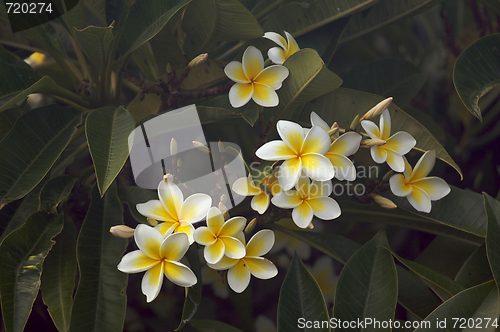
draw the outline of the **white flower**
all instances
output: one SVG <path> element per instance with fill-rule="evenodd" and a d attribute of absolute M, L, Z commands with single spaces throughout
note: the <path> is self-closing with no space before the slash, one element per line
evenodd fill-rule
<path fill-rule="evenodd" d="M 431 209 L 431 201 L 439 200 L 445 196 L 450 192 L 450 187 L 443 179 L 436 177 L 426 177 L 434 166 L 436 155 L 434 150 L 430 150 L 423 154 L 413 170 L 405 157 L 405 167 L 404 174 L 397 174 L 392 176 L 389 181 L 391 190 L 396 196 L 403 197 L 407 197 L 409 202 L 417 211 L 430 213 Z"/>
<path fill-rule="evenodd" d="M 329 149 L 325 154 L 332 164 L 334 168 L 334 176 L 340 180 L 354 181 L 356 177 L 356 170 L 354 165 L 351 160 L 347 156 L 353 155 L 358 151 L 362 136 L 355 132 L 347 132 L 339 137 L 330 145 Z M 322 128 L 327 132 L 331 129 L 326 122 L 313 111 L 310 116 L 312 126 L 318 126 Z"/>
<path fill-rule="evenodd" d="M 288 68 L 278 65 L 270 66 L 264 69 L 264 60 L 260 51 L 253 46 L 249 46 L 245 51 L 243 55 L 242 63 L 235 61 L 230 62 L 224 69 L 225 73 L 232 81 L 237 83 L 231 87 L 229 94 L 229 98 L 231 105 L 235 108 L 242 107 L 252 99 L 260 106 L 269 107 L 276 107 L 279 103 L 279 98 L 275 91 L 281 87 L 283 80 L 288 77 L 289 73 Z"/>
<path fill-rule="evenodd" d="M 207 220 L 207 227 L 202 226 L 196 229 L 194 234 L 194 238 L 197 243 L 205 246 L 204 253 L 205 260 L 210 264 L 215 264 L 221 260 L 224 255 L 225 255 L 231 258 L 238 259 L 245 256 L 245 246 L 238 240 L 237 236 L 243 236 L 243 230 L 246 224 L 246 219 L 242 217 L 234 217 L 226 221 L 225 222 L 221 211 L 217 208 L 213 207 L 208 211 Z"/>
<path fill-rule="evenodd" d="M 381 146 L 372 146 L 370 149 L 373 160 L 378 163 L 382 163 L 387 162 L 390 168 L 397 172 L 404 172 L 405 164 L 402 156 L 410 151 L 416 145 L 416 140 L 408 133 L 401 131 L 389 137 L 391 130 L 391 121 L 389 112 L 387 108 L 380 117 L 380 130 L 374 122 L 367 120 L 361 121 L 361 125 L 369 136 L 373 139 L 379 139 L 387 142 Z"/>
<path fill-rule="evenodd" d="M 271 40 L 281 47 L 274 47 L 268 50 L 268 55 L 269 59 L 273 62 L 277 64 L 283 64 L 288 57 L 295 53 L 299 51 L 299 47 L 295 40 L 291 34 L 285 31 L 285 33 L 287 40 L 286 40 L 280 35 L 276 33 L 272 32 L 266 32 L 263 37 Z"/>
<path fill-rule="evenodd" d="M 332 192 L 332 185 L 330 181 L 320 182 L 313 181 L 311 184 L 308 178 L 301 177 L 298 182 L 295 190 L 291 190 L 279 193 L 270 200 L 275 206 L 286 209 L 293 208 L 292 214 L 292 218 L 296 225 L 301 228 L 305 228 L 311 223 L 313 216 L 317 217 L 324 220 L 329 220 L 337 218 L 342 213 L 338 204 L 333 198 L 328 197 Z"/>
<path fill-rule="evenodd" d="M 233 191 L 242 196 L 254 196 L 251 201 L 251 208 L 261 214 L 265 212 L 269 206 L 270 200 L 270 194 L 275 195 L 282 190 L 277 179 L 277 175 L 279 171 L 279 167 L 276 167 L 273 171 L 271 175 L 267 176 L 260 182 L 259 186 L 256 186 L 253 179 L 250 175 L 247 177 L 238 179 L 234 182 L 232 187 Z M 269 192 L 263 191 L 260 186 L 265 185 L 269 190 Z"/>
<path fill-rule="evenodd" d="M 189 287 L 197 283 L 197 279 L 194 273 L 185 265 L 178 262 L 186 253 L 190 245 L 187 234 L 181 233 L 172 234 L 173 228 L 169 229 L 164 236 L 156 229 L 146 225 L 141 224 L 136 227 L 134 235 L 135 241 L 139 249 L 131 252 L 122 257 L 121 261 L 117 267 L 120 271 L 127 273 L 135 273 L 147 271 L 143 277 L 141 286 L 143 294 L 147 296 L 147 302 L 153 301 L 159 294 L 163 281 L 163 275 L 176 284 L 183 287 Z"/>
<path fill-rule="evenodd" d="M 294 187 L 303 172 L 313 180 L 324 181 L 332 179 L 334 175 L 334 169 L 331 163 L 324 155 L 328 150 L 330 146 L 330 136 L 321 128 L 316 126 L 311 129 L 305 134 L 305 130 L 298 124 L 288 121 L 280 120 L 277 124 L 277 131 L 282 141 L 277 140 L 266 143 L 256 151 L 256 155 L 261 159 L 274 161 L 281 160 L 285 160 L 281 166 L 278 176 L 279 183 L 283 190 L 288 190 Z"/>
<path fill-rule="evenodd" d="M 164 222 L 157 226 L 161 234 L 165 234 L 167 230 L 174 226 L 174 232 L 182 232 L 187 234 L 191 245 L 194 241 L 193 235 L 194 231 L 193 223 L 200 221 L 205 218 L 212 203 L 211 197 L 205 194 L 200 193 L 191 195 L 185 201 L 181 191 L 178 186 L 172 183 L 168 183 L 161 181 L 158 187 L 158 192 L 159 200 L 151 200 L 145 203 L 137 204 L 136 208 L 143 216 Z"/>
<path fill-rule="evenodd" d="M 264 255 L 269 252 L 273 245 L 275 240 L 274 233 L 270 230 L 261 230 L 251 238 L 246 246 L 246 256 L 240 259 L 232 259 L 225 256 L 216 264 L 208 264 L 209 267 L 218 270 L 224 270 L 229 269 L 227 277 L 229 286 L 237 293 L 243 292 L 247 287 L 250 281 L 250 276 L 252 275 L 257 278 L 262 279 L 270 279 L 277 275 L 278 271 L 274 264 L 270 261 L 260 256 Z"/>

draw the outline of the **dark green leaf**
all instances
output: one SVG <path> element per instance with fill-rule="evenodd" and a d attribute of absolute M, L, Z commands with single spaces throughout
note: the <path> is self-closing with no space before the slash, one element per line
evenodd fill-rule
<path fill-rule="evenodd" d="M 84 0 L 83 2 L 85 6 L 85 8 L 91 12 L 101 23 L 105 24 L 106 22 L 106 1 L 98 0 Z"/>
<path fill-rule="evenodd" d="M 461 99 L 470 112 L 476 116 L 482 122 L 482 115 L 478 104 L 480 98 L 494 87 L 495 85 L 500 84 L 500 50 L 498 46 L 500 43 L 500 34 L 498 33 L 481 38 L 461 53 L 456 62 L 453 73 L 453 80 L 457 91 Z"/>
<path fill-rule="evenodd" d="M 0 248 L 0 286 L 2 314 L 6 331 L 11 332 L 23 331 L 39 288 L 43 262 L 54 243 L 51 239 L 60 232 L 63 225 L 63 214 L 51 218 L 46 212 L 37 212 L 29 217 L 25 224 L 5 238 Z"/>
<path fill-rule="evenodd" d="M 328 67 L 332 60 L 335 53 L 340 40 L 351 17 L 351 16 L 337 20 L 326 26 L 325 25 L 326 30 L 330 35 L 329 40 L 324 49 L 321 53 L 321 56 L 327 67 Z"/>
<path fill-rule="evenodd" d="M 140 187 L 132 186 L 127 186 L 123 187 L 119 186 L 118 189 L 118 195 L 122 203 L 127 204 L 130 212 L 136 221 L 140 223 L 147 223 L 147 218 L 140 214 L 136 209 L 136 205 L 140 203 L 144 203 L 150 200 L 157 200 L 158 196 L 156 192 L 146 189 Z"/>
<path fill-rule="evenodd" d="M 96 185 L 91 191 L 91 203 L 78 237 L 77 249 L 80 278 L 71 313 L 70 331 L 80 332 L 99 331 L 122 331 L 125 317 L 126 303 L 126 288 L 128 275 L 117 270 L 117 266 L 124 252 L 128 242 L 126 239 L 114 237 L 109 231 L 110 227 L 122 224 L 123 209 L 116 193 L 116 185 L 112 185 L 102 199 Z"/>
<path fill-rule="evenodd" d="M 413 16 L 434 6 L 441 2 L 443 0 L 382 0 L 371 8 L 367 14 L 361 13 L 354 15 L 349 23 L 343 36 L 343 42 L 357 37 L 386 25 L 394 23 L 398 20 Z"/>
<path fill-rule="evenodd" d="M 491 271 L 486 252 L 486 247 L 484 242 L 469 258 L 463 265 L 455 277 L 455 281 L 468 288 L 494 279 Z"/>
<path fill-rule="evenodd" d="M 0 44 L 0 99 L 6 98 L 18 94 L 32 85 L 40 79 L 40 75 L 33 70 L 26 62 L 6 50 Z"/>
<path fill-rule="evenodd" d="M 194 319 L 190 321 L 190 325 L 194 327 L 197 331 L 202 332 L 242 332 L 242 331 L 232 326 L 225 323 L 213 320 L 198 320 Z"/>
<path fill-rule="evenodd" d="M 385 97 L 394 97 L 393 103 L 403 106 L 407 104 L 423 86 L 427 78 L 425 74 L 419 72 L 417 68 L 411 63 L 402 59 L 383 59 L 354 67 L 340 74 L 343 80 L 343 87 L 358 90 L 375 94 Z"/>
<path fill-rule="evenodd" d="M 184 57 L 180 48 L 177 40 L 171 32 L 167 24 L 163 29 L 151 39 L 149 43 L 153 52 L 160 75 L 166 74 L 166 67 L 169 62 L 173 69 L 178 66 L 186 63 L 186 59 Z"/>
<path fill-rule="evenodd" d="M 189 266 L 196 276 L 198 281 L 194 286 L 187 288 L 186 294 L 181 321 L 176 331 L 180 330 L 182 327 L 190 321 L 196 312 L 200 304 L 202 297 L 202 290 L 203 286 L 201 269 L 197 247 L 192 245 L 186 253 L 185 257 L 186 257 L 189 263 Z"/>
<path fill-rule="evenodd" d="M 60 332 L 69 331 L 70 317 L 73 293 L 75 286 L 75 276 L 77 271 L 76 250 L 76 229 L 72 221 L 68 216 L 64 216 L 64 225 L 63 229 L 54 239 L 56 243 L 52 248 L 43 264 L 43 270 L 40 289 L 42 293 L 43 300 L 48 309 L 54 323 Z"/>
<path fill-rule="evenodd" d="M 62 108 L 56 104 L 35 109 L 24 115 L 17 121 L 13 129 L 0 143 L 0 208 L 8 202 L 21 198 L 34 188 L 43 178 L 69 142 L 82 118 L 82 112 L 70 107 Z"/>
<path fill-rule="evenodd" d="M 458 293 L 464 289 L 464 287 L 448 277 L 427 267 L 412 261 L 404 259 L 398 255 L 391 249 L 387 246 L 383 247 L 392 253 L 394 257 L 398 259 L 401 263 L 407 267 L 412 271 L 424 279 L 424 280 L 429 286 L 441 299 L 446 300 L 452 296 Z"/>
<path fill-rule="evenodd" d="M 5 111 L 0 113 L 0 143 L 2 140 L 8 133 L 12 128 L 13 127 L 16 120 L 21 117 L 22 113 L 22 111 L 20 107 L 15 107 L 8 109 Z"/>
<path fill-rule="evenodd" d="M 208 52 L 217 42 L 224 41 L 237 41 L 255 38 L 263 36 L 264 32 L 254 16 L 237 0 L 194 0 L 187 8 L 183 16 L 182 25 L 182 29 L 186 34 L 186 38 L 183 45 L 184 51 L 190 60 L 199 54 Z"/>
<path fill-rule="evenodd" d="M 394 314 L 397 298 L 397 280 L 396 267 L 390 253 L 380 246 L 388 246 L 387 239 L 382 231 L 375 235 L 373 239 L 368 242 L 352 256 L 343 269 L 339 277 L 336 289 L 334 308 L 334 317 L 339 320 L 344 321 L 350 321 L 365 320 L 365 318 L 369 318 L 380 321 L 387 321 L 394 319 Z M 390 328 L 382 329 L 377 328 L 378 331 L 390 331 Z M 357 328 L 356 330 L 362 331 L 363 329 Z M 336 330 L 344 330 L 340 328 Z"/>
<path fill-rule="evenodd" d="M 493 332 L 496 328 L 492 326 L 493 321 L 500 316 L 500 311 L 498 291 L 494 281 L 492 281 L 464 290 L 447 301 L 440 306 L 434 311 L 421 323 L 421 327 L 415 330 L 415 332 L 454 331 L 458 331 L 467 330 L 467 320 L 472 317 L 471 322 L 474 322 L 474 331 L 489 331 Z M 460 326 L 463 322 L 457 321 L 460 319 L 465 319 L 465 325 Z M 481 325 L 476 325 L 479 321 Z M 485 325 L 488 321 L 488 326 Z M 437 325 L 438 321 L 440 325 Z M 490 320 L 484 319 L 489 318 Z"/>
<path fill-rule="evenodd" d="M 137 1 L 132 4 L 120 39 L 118 43 L 119 59 L 124 57 L 138 48 L 143 44 L 155 36 L 165 25 L 171 18 L 178 11 L 192 0 L 173 1 L 175 0 L 150 0 L 148 1 Z"/>
<path fill-rule="evenodd" d="M 356 115 L 363 115 L 374 106 L 385 98 L 360 91 L 342 88 L 338 89 L 320 97 L 305 105 L 297 119 L 309 123 L 310 113 L 314 111 L 330 124 L 337 122 L 342 129 L 348 127 Z M 392 134 L 399 131 L 405 131 L 412 135 L 417 141 L 415 149 L 422 151 L 435 150 L 437 157 L 452 166 L 463 177 L 460 168 L 453 160 L 442 145 L 435 139 L 427 129 L 394 104 L 390 104 L 389 108 L 391 119 Z"/>
<path fill-rule="evenodd" d="M 58 204 L 68 197 L 73 187 L 74 183 L 76 179 L 68 175 L 64 175 L 62 176 L 58 176 L 47 181 L 40 193 L 40 205 L 39 210 L 44 210 L 53 213 L 57 213 L 57 208 Z"/>
<path fill-rule="evenodd" d="M 495 281 L 500 282 L 500 203 L 484 192 L 485 207 L 487 214 L 488 224 L 487 228 L 486 245 L 486 249 L 489 262 Z"/>
<path fill-rule="evenodd" d="M 307 331 L 311 331 L 314 329 L 300 328 L 297 323 L 301 317 L 306 321 L 328 321 L 329 318 L 324 298 L 316 281 L 306 268 L 296 253 L 294 253 L 289 269 L 281 287 L 278 304 L 277 327 L 277 332 Z M 315 328 L 314 331 L 330 331 L 329 327 L 325 328 Z"/>
<path fill-rule="evenodd" d="M 89 26 L 81 30 L 75 29 L 75 35 L 80 45 L 82 50 L 85 54 L 96 67 L 96 69 L 100 71 L 104 65 L 106 66 L 109 54 L 110 53 L 114 37 L 113 36 L 112 26 L 103 28 L 103 27 Z"/>
<path fill-rule="evenodd" d="M 128 157 L 129 153 L 128 146 L 128 136 L 135 128 L 135 122 L 131 114 L 121 106 L 116 108 L 112 107 L 106 107 L 95 110 L 88 115 L 85 126 L 87 139 L 91 156 L 94 163 L 99 190 L 102 197 L 120 171 Z"/>
<path fill-rule="evenodd" d="M 271 13 L 267 18 L 264 27 L 264 31 L 272 31 L 280 33 L 284 30 L 297 37 L 343 17 L 349 16 L 376 4 L 380 0 L 355 0 L 351 1 L 331 0 L 317 0 L 309 4 L 294 2 L 286 5 Z"/>
<path fill-rule="evenodd" d="M 201 105 L 209 106 L 215 109 L 225 109 L 227 116 L 232 114 L 239 115 L 244 118 L 247 123 L 253 126 L 257 120 L 259 115 L 258 105 L 252 101 L 251 101 L 242 107 L 238 108 L 233 108 L 229 101 L 228 95 L 222 95 L 210 99 Z"/>
<path fill-rule="evenodd" d="M 179 87 L 180 89 L 185 90 L 193 90 L 206 88 L 218 83 L 227 78 L 224 70 L 226 63 L 218 60 L 214 60 L 210 59 L 205 62 L 194 67 L 190 70 L 186 78 L 182 82 Z M 177 76 L 180 76 L 184 68 L 180 68 L 177 72 Z"/>

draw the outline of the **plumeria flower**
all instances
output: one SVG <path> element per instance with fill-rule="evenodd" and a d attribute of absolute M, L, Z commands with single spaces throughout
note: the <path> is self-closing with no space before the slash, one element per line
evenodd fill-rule
<path fill-rule="evenodd" d="M 183 287 L 189 287 L 197 283 L 197 279 L 194 273 L 185 265 L 178 262 L 186 253 L 190 245 L 188 237 L 185 233 L 178 233 L 172 234 L 173 227 L 166 231 L 163 236 L 157 229 L 144 224 L 140 224 L 135 228 L 134 238 L 139 250 L 132 251 L 122 257 L 121 261 L 117 267 L 121 271 L 127 273 L 135 273 L 147 271 L 143 277 L 141 286 L 143 294 L 147 296 L 147 302 L 153 301 L 159 294 L 163 281 L 163 274 L 172 282 Z"/>
<path fill-rule="evenodd" d="M 306 228 L 311 223 L 313 216 L 317 217 L 324 220 L 329 220 L 337 218 L 342 213 L 338 204 L 333 198 L 328 197 L 332 192 L 332 185 L 330 181 L 321 182 L 315 181 L 309 182 L 309 178 L 301 177 L 298 182 L 295 190 L 291 190 L 279 193 L 270 200 L 275 206 L 286 209 L 293 208 L 292 214 L 292 218 L 296 225 L 301 228 Z"/>
<path fill-rule="evenodd" d="M 200 244 L 205 246 L 204 255 L 206 261 L 211 264 L 215 264 L 221 260 L 224 255 L 235 259 L 239 259 L 245 256 L 245 246 L 234 236 L 243 236 L 243 230 L 246 224 L 246 219 L 242 217 L 233 217 L 225 222 L 222 212 L 217 208 L 213 207 L 208 211 L 207 220 L 207 227 L 200 227 L 195 230 L 194 237 L 195 241 Z"/>
<path fill-rule="evenodd" d="M 260 182 L 259 186 L 255 185 L 255 183 L 251 175 L 247 177 L 237 179 L 233 184 L 232 188 L 238 195 L 245 196 L 254 196 L 251 201 L 251 208 L 261 214 L 265 212 L 269 206 L 270 202 L 270 194 L 275 195 L 282 190 L 279 184 L 277 176 L 280 167 L 276 167 L 273 171 L 271 175 L 267 176 Z M 267 187 L 269 191 L 262 190 L 261 186 L 263 185 Z"/>
<path fill-rule="evenodd" d="M 145 203 L 137 204 L 136 208 L 143 216 L 164 222 L 157 226 L 162 235 L 166 234 L 167 230 L 174 226 L 173 231 L 187 233 L 190 245 L 194 242 L 193 233 L 194 235 L 194 228 L 192 224 L 205 218 L 212 203 L 211 197 L 205 194 L 200 193 L 191 195 L 185 201 L 181 190 L 173 183 L 168 183 L 162 180 L 159 184 L 158 189 L 159 200 L 151 200 Z"/>
<path fill-rule="evenodd" d="M 274 264 L 270 261 L 260 256 L 264 255 L 269 252 L 273 245 L 275 239 L 273 231 L 269 230 L 261 230 L 252 237 L 246 245 L 246 255 L 240 259 L 233 259 L 225 256 L 216 264 L 208 264 L 212 269 L 221 270 L 229 269 L 227 277 L 229 286 L 237 293 L 243 292 L 247 287 L 250 281 L 250 276 L 252 275 L 257 278 L 262 279 L 270 279 L 277 275 L 278 271 Z"/>
<path fill-rule="evenodd" d="M 334 142 L 332 142 L 329 149 L 325 154 L 332 164 L 334 168 L 334 176 L 340 180 L 354 181 L 356 177 L 356 170 L 354 165 L 351 160 L 347 156 L 353 155 L 358 151 L 362 137 L 358 133 L 350 131 L 338 137 Z M 318 126 L 322 128 L 327 132 L 331 129 L 326 122 L 314 112 L 312 112 L 310 117 L 312 126 Z"/>
<path fill-rule="evenodd" d="M 381 146 L 372 146 L 370 149 L 373 160 L 378 163 L 382 163 L 387 162 L 390 168 L 397 172 L 404 172 L 405 164 L 402 156 L 410 151 L 416 145 L 416 140 L 408 133 L 401 131 L 389 137 L 391 130 L 391 123 L 389 111 L 386 108 L 380 116 L 380 128 L 374 123 L 372 121 L 366 120 L 361 121 L 361 125 L 369 136 L 373 139 L 379 139 L 386 142 Z"/>
<path fill-rule="evenodd" d="M 277 140 L 266 143 L 256 151 L 256 155 L 261 159 L 270 161 L 285 160 L 281 166 L 278 176 L 279 183 L 283 190 L 289 190 L 295 186 L 300 177 L 303 172 L 313 180 L 324 181 L 332 179 L 334 175 L 334 169 L 331 163 L 324 155 L 328 150 L 330 145 L 330 137 L 322 128 L 315 126 L 306 133 L 300 125 L 289 121 L 280 120 L 277 124 L 277 131 L 282 140 Z"/>
<path fill-rule="evenodd" d="M 268 50 L 268 55 L 269 59 L 273 62 L 277 64 L 283 64 L 288 57 L 295 53 L 299 51 L 299 47 L 295 40 L 291 34 L 285 31 L 285 33 L 287 40 L 286 40 L 280 35 L 276 33 L 272 32 L 266 32 L 263 37 L 269 39 L 279 45 L 281 47 L 274 47 Z"/>
<path fill-rule="evenodd" d="M 275 91 L 281 87 L 283 80 L 287 78 L 289 74 L 288 68 L 278 65 L 273 65 L 264 69 L 264 60 L 260 51 L 253 46 L 249 46 L 245 51 L 243 55 L 242 63 L 235 61 L 230 62 L 224 69 L 225 73 L 232 81 L 237 83 L 231 87 L 229 94 L 229 98 L 231 105 L 235 108 L 242 107 L 252 99 L 259 105 L 265 107 L 276 107 L 279 103 L 279 98 Z"/>
<path fill-rule="evenodd" d="M 397 174 L 392 176 L 389 181 L 391 190 L 396 196 L 403 197 L 407 197 L 409 202 L 417 211 L 429 213 L 431 210 L 431 201 L 439 200 L 445 196 L 450 192 L 450 187 L 443 179 L 436 177 L 427 177 L 435 163 L 436 154 L 434 150 L 430 150 L 423 154 L 413 170 L 405 157 L 405 167 L 404 174 Z"/>

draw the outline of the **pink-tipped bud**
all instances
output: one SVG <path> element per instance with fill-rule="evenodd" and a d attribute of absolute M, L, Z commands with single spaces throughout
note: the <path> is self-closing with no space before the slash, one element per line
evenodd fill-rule
<path fill-rule="evenodd" d="M 394 98 L 390 97 L 379 103 L 371 109 L 362 117 L 360 121 L 365 120 L 370 120 L 376 116 L 382 114 L 384 110 L 388 108 L 391 103 L 392 103 L 393 99 Z"/>
<path fill-rule="evenodd" d="M 387 209 L 392 209 L 397 208 L 397 205 L 395 203 L 388 199 L 379 195 L 375 194 L 371 194 L 372 199 L 380 206 Z"/>
<path fill-rule="evenodd" d="M 205 54 L 201 54 L 196 57 L 192 60 L 191 61 L 188 66 L 190 67 L 188 68 L 192 68 L 201 64 L 207 61 L 208 57 L 208 55 L 206 52 Z"/>
<path fill-rule="evenodd" d="M 123 238 L 130 238 L 134 236 L 135 229 L 129 227 L 125 225 L 118 225 L 110 228 L 110 233 L 116 237 Z"/>

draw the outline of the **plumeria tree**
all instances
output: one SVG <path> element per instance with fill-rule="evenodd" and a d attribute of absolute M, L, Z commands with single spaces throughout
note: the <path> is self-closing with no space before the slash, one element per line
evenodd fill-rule
<path fill-rule="evenodd" d="M 500 64 L 500 4 L 492 0 L 320 0 L 300 2 L 284 0 L 161 0 L 107 1 L 82 0 L 51 5 L 51 13 L 14 17 L 15 4 L 0 5 L 0 301 L 4 331 L 211 331 L 452 330 L 496 331 L 500 324 L 500 298 L 496 282 L 500 280 L 499 136 Z M 191 180 L 203 163 L 211 164 L 199 177 L 214 177 L 211 186 L 195 187 Z M 167 140 L 151 134 L 152 127 L 179 135 Z M 182 122 L 173 115 L 195 111 L 196 119 Z M 149 158 L 155 162 L 155 172 L 136 168 Z M 189 131 L 199 123 L 202 133 Z M 241 175 L 231 165 L 241 165 Z"/>

